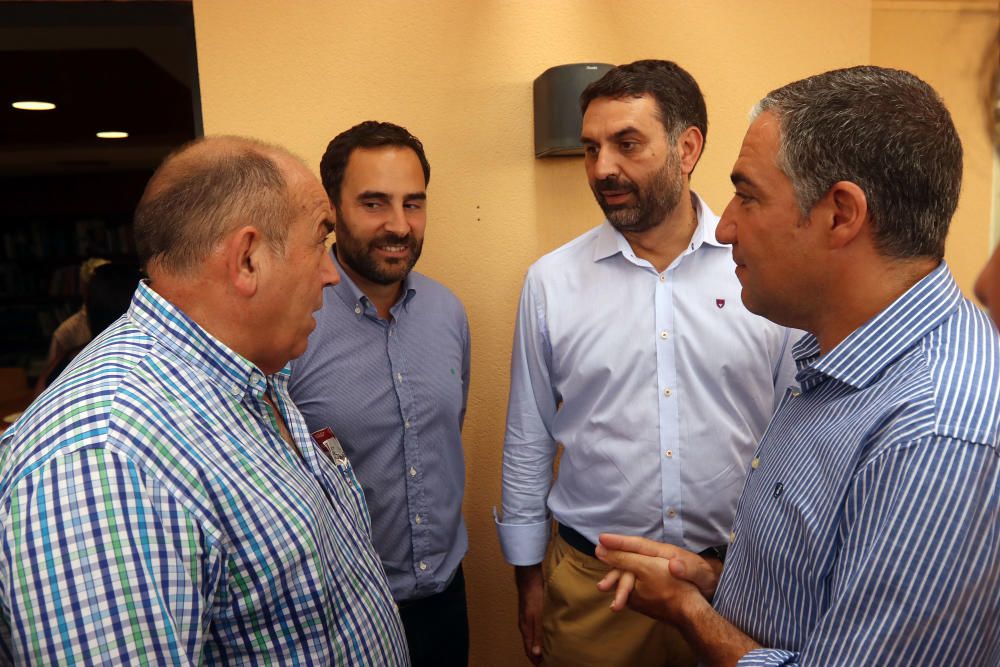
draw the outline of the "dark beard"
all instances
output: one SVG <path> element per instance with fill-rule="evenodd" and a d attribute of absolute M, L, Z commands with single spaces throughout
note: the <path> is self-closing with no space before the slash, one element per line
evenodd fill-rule
<path fill-rule="evenodd" d="M 611 225 L 620 232 L 642 232 L 656 227 L 674 210 L 679 203 L 682 191 L 682 178 L 678 157 L 671 154 L 661 168 L 654 172 L 644 187 L 613 176 L 595 182 L 593 189 L 596 198 Z M 631 190 L 636 196 L 637 202 L 634 206 L 624 205 L 613 206 L 606 203 L 600 193 L 600 189 Z"/>
<path fill-rule="evenodd" d="M 336 225 L 336 251 L 339 261 L 370 282 L 381 285 L 391 285 L 405 279 L 419 258 L 422 250 L 422 242 L 411 235 L 401 236 L 390 233 L 383 234 L 364 245 L 348 231 L 346 225 Z M 373 259 L 372 253 L 378 245 L 403 245 L 409 249 L 409 258 L 380 263 Z"/>

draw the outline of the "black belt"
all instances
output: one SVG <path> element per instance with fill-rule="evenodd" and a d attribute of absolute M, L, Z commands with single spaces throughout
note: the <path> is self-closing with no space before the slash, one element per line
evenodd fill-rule
<path fill-rule="evenodd" d="M 591 542 L 584 536 L 572 528 L 561 523 L 557 523 L 558 529 L 558 533 L 564 541 L 575 549 L 593 558 L 595 557 L 595 544 Z"/>

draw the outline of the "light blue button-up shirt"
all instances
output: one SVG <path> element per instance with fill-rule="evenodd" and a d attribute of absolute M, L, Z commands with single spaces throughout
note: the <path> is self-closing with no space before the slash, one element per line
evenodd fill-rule
<path fill-rule="evenodd" d="M 662 273 L 635 254 L 625 238 L 606 222 L 537 261 L 528 271 L 520 303 L 514 341 L 503 469 L 503 517 L 497 524 L 504 557 L 515 566 L 540 563 L 550 534 L 549 514 L 595 542 L 601 531 L 639 535 L 697 550 L 726 542 L 749 459 L 784 390 L 794 381 L 790 331 L 748 312 L 743 306 L 730 248 L 714 239 L 718 217 L 697 197 L 698 224 L 688 248 Z M 559 442 L 564 445 L 557 481 L 551 471 Z"/>
<path fill-rule="evenodd" d="M 419 599 L 445 590 L 467 551 L 467 533 L 462 514 L 465 473 L 461 433 L 469 384 L 470 360 L 469 326 L 463 306 L 448 288 L 414 271 L 405 279 L 401 298 L 390 309 L 391 319 L 382 319 L 373 305 L 337 263 L 342 282 L 324 290 L 324 307 L 316 313 L 317 327 L 310 337 L 307 352 L 292 363 L 291 395 L 312 432 L 328 427 L 336 434 L 354 467 L 371 511 L 373 540 L 384 565 L 396 601 Z"/>

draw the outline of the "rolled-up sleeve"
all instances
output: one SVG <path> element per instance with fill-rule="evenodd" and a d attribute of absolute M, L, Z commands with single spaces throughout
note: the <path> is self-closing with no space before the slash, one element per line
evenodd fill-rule
<path fill-rule="evenodd" d="M 546 502 L 553 478 L 553 463 L 557 447 L 550 428 L 561 400 L 551 381 L 551 351 L 545 323 L 545 304 L 530 270 L 522 291 L 515 330 L 511 367 L 511 381 L 503 457 L 502 486 L 503 490 L 502 517 L 495 517 L 501 549 L 506 560 L 513 565 L 533 565 L 542 561 L 550 533 Z"/>

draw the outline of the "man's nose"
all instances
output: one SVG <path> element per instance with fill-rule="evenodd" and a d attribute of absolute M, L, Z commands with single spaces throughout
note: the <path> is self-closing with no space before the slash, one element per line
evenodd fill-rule
<path fill-rule="evenodd" d="M 324 286 L 329 286 L 338 284 L 341 279 L 338 271 L 332 260 L 330 251 L 326 251 L 320 267 L 321 278 Z"/>
<path fill-rule="evenodd" d="M 716 238 L 719 243 L 731 245 L 736 241 L 736 230 L 735 217 L 733 213 L 733 208 L 736 204 L 735 196 L 727 206 L 722 215 L 716 229 Z"/>
<path fill-rule="evenodd" d="M 612 151 L 606 150 L 599 150 L 594 158 L 592 169 L 595 180 L 602 180 L 612 176 L 616 176 L 620 173 L 617 160 Z"/>
<path fill-rule="evenodd" d="M 383 225 L 386 230 L 401 236 L 405 236 L 409 234 L 410 230 L 410 225 L 407 219 L 406 212 L 402 205 L 392 207 L 390 217 Z"/>

